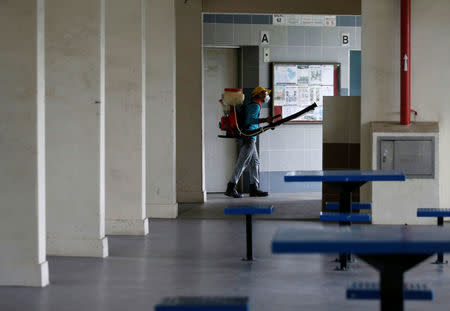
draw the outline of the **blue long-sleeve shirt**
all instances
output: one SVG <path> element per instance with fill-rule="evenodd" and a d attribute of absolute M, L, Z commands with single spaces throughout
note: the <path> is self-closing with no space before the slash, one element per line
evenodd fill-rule
<path fill-rule="evenodd" d="M 260 104 L 257 103 L 259 102 L 253 101 L 247 105 L 245 109 L 245 124 L 244 128 L 248 130 L 253 130 L 258 129 L 259 125 L 259 119 L 261 108 Z M 255 136 L 253 136 L 253 139 L 255 140 L 258 138 Z"/>

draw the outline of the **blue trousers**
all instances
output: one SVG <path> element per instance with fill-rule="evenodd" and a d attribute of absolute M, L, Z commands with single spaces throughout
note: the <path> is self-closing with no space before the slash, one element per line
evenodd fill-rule
<path fill-rule="evenodd" d="M 260 163 L 258 153 L 256 147 L 256 140 L 250 137 L 246 138 L 239 138 L 238 143 L 240 148 L 239 155 L 229 182 L 236 184 L 244 171 L 248 167 L 249 174 L 250 180 L 250 184 L 255 184 L 258 188 L 259 184 L 259 165 Z"/>

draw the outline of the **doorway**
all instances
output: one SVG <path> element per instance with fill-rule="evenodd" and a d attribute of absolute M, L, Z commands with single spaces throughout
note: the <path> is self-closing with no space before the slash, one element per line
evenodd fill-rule
<path fill-rule="evenodd" d="M 235 48 L 204 48 L 204 96 L 205 160 L 205 189 L 207 193 L 213 193 L 224 192 L 229 178 L 235 163 L 237 155 L 237 146 L 234 139 L 226 139 L 217 137 L 220 134 L 224 134 L 218 129 L 218 124 L 223 114 L 223 110 L 218 102 L 225 88 L 239 88 L 239 49 Z"/>

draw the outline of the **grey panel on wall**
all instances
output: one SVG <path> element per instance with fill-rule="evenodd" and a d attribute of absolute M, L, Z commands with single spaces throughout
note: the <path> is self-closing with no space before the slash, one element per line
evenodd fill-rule
<path fill-rule="evenodd" d="M 322 31 L 321 27 L 306 27 L 305 30 L 305 46 L 321 46 L 322 44 Z"/>
<path fill-rule="evenodd" d="M 321 62 L 323 61 L 322 54 L 322 47 L 307 47 L 309 46 L 305 47 L 305 62 L 311 62 L 316 61 Z"/>
<path fill-rule="evenodd" d="M 270 45 L 288 45 L 288 31 L 287 27 L 271 26 L 270 29 Z"/>
<path fill-rule="evenodd" d="M 336 19 L 337 26 L 350 26 L 354 27 L 356 24 L 356 16 L 344 16 L 340 15 L 342 16 L 337 16 L 337 21 Z"/>
<path fill-rule="evenodd" d="M 288 55 L 289 61 L 295 62 L 299 62 L 303 60 L 304 58 L 305 52 L 305 48 L 302 46 L 293 46 L 288 48 Z"/>
<path fill-rule="evenodd" d="M 305 27 L 291 26 L 287 26 L 289 27 L 284 27 L 282 28 L 287 28 L 288 44 L 288 45 L 293 46 L 304 46 L 305 44 Z"/>
<path fill-rule="evenodd" d="M 248 45 L 251 40 L 251 27 L 248 26 L 250 25 L 240 24 L 235 24 L 234 27 L 234 45 Z"/>
<path fill-rule="evenodd" d="M 355 28 L 355 43 L 354 48 L 357 50 L 361 50 L 361 28 Z"/>
<path fill-rule="evenodd" d="M 251 20 L 252 24 L 271 24 L 271 15 L 262 15 L 254 14 L 256 15 L 251 15 Z"/>
<path fill-rule="evenodd" d="M 349 89 L 349 67 L 348 65 L 346 66 L 341 66 L 341 81 L 340 79 L 341 88 L 345 88 Z"/>
<path fill-rule="evenodd" d="M 340 40 L 341 38 L 340 33 L 342 28 L 338 27 L 327 27 L 329 28 L 324 28 L 322 34 L 322 45 L 325 46 L 340 46 L 341 44 Z"/>
<path fill-rule="evenodd" d="M 213 23 L 204 23 L 203 26 L 203 44 L 207 45 L 211 45 L 215 44 L 215 24 Z"/>
<path fill-rule="evenodd" d="M 220 45 L 233 45 L 234 37 L 234 25 L 232 24 L 215 24 L 215 44 Z"/>
<path fill-rule="evenodd" d="M 349 54 L 348 53 L 348 48 L 342 47 L 323 47 L 322 50 L 322 58 L 324 62 L 336 62 L 341 64 L 341 68 L 343 67 L 347 67 L 348 65 Z"/>
<path fill-rule="evenodd" d="M 290 49 L 287 47 L 275 46 L 277 47 L 271 47 L 271 61 L 276 62 L 280 62 L 289 61 L 288 50 Z"/>
<path fill-rule="evenodd" d="M 341 60 L 340 55 L 341 49 L 337 47 L 323 47 L 322 51 L 323 55 L 322 53 L 323 60 L 325 60 L 331 62 L 340 62 Z"/>
<path fill-rule="evenodd" d="M 270 73 L 271 71 L 269 63 L 265 63 L 265 65 L 261 65 L 259 68 L 259 85 L 260 85 L 266 88 L 270 88 L 271 86 L 271 82 Z"/>
<path fill-rule="evenodd" d="M 349 33 L 350 33 L 350 41 L 349 48 L 352 49 L 360 49 L 360 47 L 358 47 L 358 40 L 356 34 L 356 29 L 354 26 Z"/>
<path fill-rule="evenodd" d="M 228 23 L 232 24 L 233 22 L 233 15 L 229 14 L 216 14 L 216 23 Z"/>
<path fill-rule="evenodd" d="M 233 15 L 233 20 L 235 24 L 251 24 L 251 15 L 247 14 L 235 14 L 237 15 Z"/>

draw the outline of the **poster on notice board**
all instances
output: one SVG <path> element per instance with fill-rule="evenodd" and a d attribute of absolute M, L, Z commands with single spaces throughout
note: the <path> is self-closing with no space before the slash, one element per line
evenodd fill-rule
<path fill-rule="evenodd" d="M 340 64 L 336 63 L 273 63 L 273 110 L 274 115 L 281 114 L 283 118 L 302 110 L 315 102 L 318 106 L 315 110 L 292 121 L 293 122 L 322 122 L 323 118 L 323 96 L 339 96 L 340 85 Z"/>

